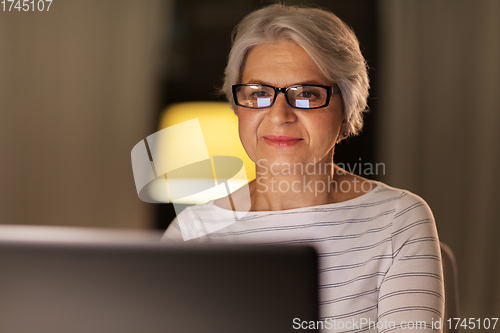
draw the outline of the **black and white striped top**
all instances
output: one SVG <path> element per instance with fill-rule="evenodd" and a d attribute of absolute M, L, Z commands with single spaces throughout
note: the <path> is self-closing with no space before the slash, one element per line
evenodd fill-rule
<path fill-rule="evenodd" d="M 407 191 L 393 188 L 378 182 L 377 187 L 364 195 L 345 202 L 279 211 L 259 211 L 247 213 L 244 217 L 222 229 L 196 239 L 203 242 L 256 243 L 263 244 L 312 244 L 319 253 L 320 314 L 326 332 L 389 332 L 412 329 L 421 332 L 439 332 L 433 324 L 442 317 L 444 306 L 444 291 L 439 241 L 433 216 L 427 204 L 419 197 Z M 190 207 L 183 211 L 167 230 L 163 238 L 167 241 L 183 241 L 178 220 L 200 224 L 233 219 L 233 212 L 219 207 L 211 201 L 203 205 Z"/>

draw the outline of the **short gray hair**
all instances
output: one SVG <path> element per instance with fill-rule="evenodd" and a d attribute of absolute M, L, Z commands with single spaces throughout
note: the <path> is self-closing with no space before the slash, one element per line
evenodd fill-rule
<path fill-rule="evenodd" d="M 351 134 L 358 134 L 363 125 L 363 114 L 366 110 L 369 84 L 366 62 L 360 50 L 359 43 L 353 31 L 334 14 L 323 9 L 275 4 L 250 13 L 238 24 L 233 32 L 233 41 L 225 73 L 224 85 L 221 90 L 227 97 L 233 109 L 237 111 L 232 94 L 232 85 L 240 83 L 247 55 L 253 47 L 265 43 L 277 43 L 283 40 L 289 40 L 302 47 L 311 57 L 326 78 L 339 86 L 342 94 L 344 116 Z"/>

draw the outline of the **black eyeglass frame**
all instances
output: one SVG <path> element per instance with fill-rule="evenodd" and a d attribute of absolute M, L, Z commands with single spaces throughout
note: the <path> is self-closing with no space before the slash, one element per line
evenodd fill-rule
<path fill-rule="evenodd" d="M 336 84 L 335 86 L 317 85 L 312 84 L 306 85 L 295 85 L 281 88 L 263 84 L 253 84 L 242 84 L 232 85 L 232 90 L 234 103 L 238 106 L 253 109 L 263 109 L 268 108 L 273 106 L 280 92 L 284 94 L 287 104 L 293 108 L 307 110 L 316 109 L 326 107 L 329 105 L 330 99 L 332 94 L 337 94 L 342 93 L 340 89 Z M 292 105 L 288 99 L 287 93 L 291 88 L 295 88 L 297 87 L 318 87 L 325 88 L 327 92 L 326 100 L 324 105 L 311 108 L 305 108 L 299 107 Z M 270 88 L 274 89 L 275 92 L 273 101 L 271 102 L 269 106 L 261 107 L 252 107 L 243 105 L 238 103 L 237 96 L 237 88 L 244 86 L 256 86 L 256 85 Z"/>

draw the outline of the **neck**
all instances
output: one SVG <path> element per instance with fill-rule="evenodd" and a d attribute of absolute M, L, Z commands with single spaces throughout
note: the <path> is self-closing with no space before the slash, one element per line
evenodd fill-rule
<path fill-rule="evenodd" d="M 269 211 L 284 210 L 310 206 L 321 205 L 336 202 L 338 187 L 338 174 L 339 168 L 333 164 L 333 158 L 327 163 L 321 161 L 302 165 L 274 165 L 267 168 L 258 168 L 256 172 L 257 176 L 256 180 L 251 183 L 251 196 L 252 206 L 251 210 L 258 211 L 271 210 Z"/>

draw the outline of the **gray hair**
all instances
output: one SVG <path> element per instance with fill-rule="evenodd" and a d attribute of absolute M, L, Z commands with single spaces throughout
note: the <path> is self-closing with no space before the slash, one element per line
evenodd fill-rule
<path fill-rule="evenodd" d="M 233 109 L 237 111 L 232 94 L 232 85 L 240 83 L 247 55 L 253 47 L 265 43 L 277 43 L 283 40 L 291 41 L 302 47 L 313 60 L 326 78 L 340 87 L 342 95 L 344 117 L 351 134 L 358 134 L 363 125 L 363 114 L 366 110 L 369 84 L 366 62 L 360 50 L 358 41 L 353 31 L 336 16 L 332 13 L 321 9 L 275 4 L 250 13 L 238 24 L 233 32 L 233 42 L 225 72 L 224 84 L 221 90 L 227 97 Z"/>

